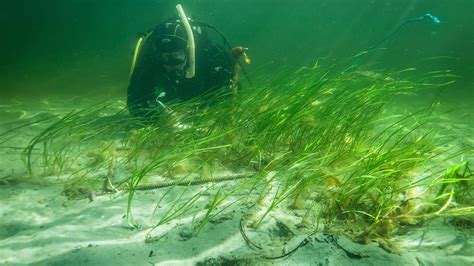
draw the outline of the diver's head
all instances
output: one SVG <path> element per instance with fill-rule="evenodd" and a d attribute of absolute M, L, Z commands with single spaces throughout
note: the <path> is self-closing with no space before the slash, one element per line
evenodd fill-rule
<path fill-rule="evenodd" d="M 183 70 L 187 62 L 188 55 L 187 52 L 187 34 L 183 26 L 178 22 L 172 22 L 168 23 L 165 23 L 156 29 L 156 38 L 154 42 L 154 46 L 157 56 L 157 60 L 159 64 L 164 66 L 166 70 L 172 72 L 179 71 Z"/>

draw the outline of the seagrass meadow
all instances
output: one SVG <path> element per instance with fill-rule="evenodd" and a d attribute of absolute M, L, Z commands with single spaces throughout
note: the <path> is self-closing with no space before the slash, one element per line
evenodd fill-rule
<path fill-rule="evenodd" d="M 87 52 L 80 53 L 73 70 L 46 70 L 51 80 L 41 82 L 29 76 L 16 84 L 11 77 L 22 77 L 21 71 L 11 72 L 2 87 L 17 88 L 18 96 L 9 90 L 0 103 L 0 263 L 8 265 L 306 265 L 472 265 L 474 261 L 474 118 L 472 90 L 474 83 L 467 73 L 472 69 L 472 52 L 460 51 L 469 38 L 448 52 L 437 50 L 436 40 L 448 47 L 449 42 L 431 33 L 430 43 L 419 40 L 432 21 L 451 19 L 458 9 L 448 8 L 441 2 L 420 3 L 406 0 L 408 7 L 388 0 L 389 5 L 370 4 L 364 12 L 405 9 L 404 16 L 388 28 L 379 23 L 361 37 L 374 37 L 360 48 L 339 46 L 354 36 L 347 32 L 331 37 L 330 33 L 344 28 L 335 15 L 361 9 L 350 1 L 303 1 L 297 8 L 285 2 L 275 5 L 275 16 L 264 20 L 258 11 L 269 1 L 263 1 L 247 11 L 225 13 L 236 1 L 225 1 L 213 5 L 211 1 L 182 1 L 183 6 L 193 15 L 208 16 L 211 22 L 222 22 L 227 15 L 233 18 L 247 16 L 244 29 L 237 30 L 235 25 L 224 25 L 232 39 L 248 41 L 252 63 L 242 75 L 241 86 L 235 94 L 227 86 L 186 101 L 176 100 L 157 107 L 150 117 L 134 117 L 129 114 L 125 101 L 129 56 L 106 58 L 127 44 L 111 45 L 117 36 L 110 33 L 100 47 L 110 47 L 108 52 L 97 52 L 102 60 L 91 62 Z M 110 27 L 114 16 L 127 16 L 124 11 L 161 7 L 162 14 L 174 12 L 174 0 L 132 5 L 124 3 L 91 4 L 88 0 L 71 6 L 91 8 L 97 17 L 107 18 L 96 31 Z M 331 16 L 332 28 L 321 27 L 319 47 L 309 50 L 316 36 L 306 36 L 300 24 L 311 25 L 311 12 L 322 8 L 328 12 L 315 20 L 321 22 Z M 285 39 L 271 50 L 267 44 L 280 32 L 293 34 L 296 27 L 301 40 Z M 126 33 L 156 20 L 144 15 L 139 21 L 122 29 Z M 66 4 L 52 3 L 58 14 L 72 12 Z M 69 51 L 64 49 L 52 52 L 53 63 Z M 365 21 L 361 12 L 351 25 L 352 30 Z M 472 14 L 455 25 L 473 26 Z M 105 74 L 83 81 L 90 71 L 93 77 L 102 66 Z M 32 92 L 35 83 L 51 90 Z M 18 66 L 32 70 L 38 69 L 19 60 Z M 418 17 L 427 7 L 434 13 Z M 428 46 L 424 51 L 413 48 L 422 44 Z M 79 91 L 80 86 L 91 87 L 90 91 Z M 458 7 L 467 7 L 465 1 L 458 1 Z M 287 12 L 287 23 L 279 23 Z M 8 9 L 19 11 L 12 3 Z M 108 18 L 102 12 L 112 12 Z M 455 33 L 444 37 L 455 38 Z"/>

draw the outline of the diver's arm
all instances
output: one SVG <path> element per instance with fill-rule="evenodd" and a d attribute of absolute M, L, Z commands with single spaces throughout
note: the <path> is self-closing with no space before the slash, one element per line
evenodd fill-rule
<path fill-rule="evenodd" d="M 237 91 L 240 87 L 240 73 L 242 70 L 242 68 L 239 62 L 239 58 L 240 60 L 241 56 L 246 64 L 250 64 L 250 59 L 245 52 L 249 49 L 241 46 L 237 46 L 239 47 L 234 47 L 231 51 L 232 56 L 234 60 L 233 73 L 233 75 L 231 81 L 231 85 L 234 95 L 238 92 Z"/>
<path fill-rule="evenodd" d="M 236 95 L 240 86 L 240 75 L 241 67 L 237 60 L 234 64 L 233 69 L 233 74 L 231 80 L 231 84 L 230 84 L 233 94 Z"/>
<path fill-rule="evenodd" d="M 144 39 L 138 52 L 137 60 L 133 70 L 127 92 L 127 106 L 130 113 L 134 116 L 151 116 L 151 110 L 155 105 L 156 98 L 154 90 L 157 72 L 155 60 L 155 52 L 152 43 L 154 32 L 150 32 Z"/>
<path fill-rule="evenodd" d="M 143 65 L 137 66 L 132 75 L 129 86 L 127 92 L 127 106 L 130 113 L 134 116 L 146 116 L 149 112 L 151 107 L 150 103 L 153 99 L 154 95 L 153 88 L 153 77 L 151 69 L 143 67 Z"/>

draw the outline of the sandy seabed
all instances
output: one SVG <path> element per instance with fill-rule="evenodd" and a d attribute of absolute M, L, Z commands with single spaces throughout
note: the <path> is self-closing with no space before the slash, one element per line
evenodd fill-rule
<path fill-rule="evenodd" d="M 474 239 L 472 231 L 458 231 L 449 224 L 439 220 L 412 230 L 408 234 L 397 237 L 394 241 L 400 248 L 400 255 L 392 254 L 375 245 L 362 245 L 354 243 L 347 238 L 321 234 L 312 235 L 306 244 L 287 257 L 276 259 L 267 259 L 286 253 L 301 244 L 306 236 L 286 232 L 276 225 L 270 223 L 256 232 L 247 227 L 246 235 L 263 249 L 253 249 L 247 245 L 239 230 L 239 223 L 247 208 L 243 206 L 237 206 L 217 220 L 212 222 L 197 236 L 192 235 L 189 217 L 172 221 L 154 232 L 161 237 L 148 243 L 144 241 L 151 225 L 144 217 L 149 217 L 150 209 L 154 209 L 156 200 L 160 195 L 161 191 L 139 192 L 135 195 L 134 214 L 141 228 L 134 229 L 128 226 L 124 215 L 127 202 L 127 194 L 98 196 L 94 199 L 70 200 L 61 195 L 62 186 L 47 184 L 18 183 L 14 185 L 2 185 L 0 195 L 0 216 L 0 264 L 69 265 L 196 265 L 274 265 L 449 265 L 472 265 L 474 261 Z M 270 220 L 286 222 L 285 213 L 274 213 Z M 291 232 L 298 232 L 290 227 Z"/>
<path fill-rule="evenodd" d="M 20 150 L 39 129 L 34 125 L 19 130 L 15 136 L 2 144 L 0 163 L 0 264 L 17 265 L 217 265 L 474 265 L 474 233 L 472 229 L 459 230 L 443 219 L 434 220 L 409 230 L 404 234 L 395 237 L 392 241 L 398 248 L 399 254 L 390 253 L 378 244 L 360 245 L 344 237 L 320 233 L 308 236 L 307 231 L 298 228 L 301 217 L 291 214 L 285 208 L 274 212 L 258 230 L 247 225 L 250 207 L 243 204 L 234 204 L 216 219 L 211 221 L 197 236 L 192 231 L 192 215 L 172 220 L 151 231 L 153 224 L 152 212 L 165 190 L 139 191 L 134 196 L 133 213 L 137 227 L 131 227 L 126 220 L 127 193 L 86 195 L 81 199 L 69 199 L 63 193 L 63 186 L 55 182 L 62 177 L 48 176 L 38 179 L 27 178 L 27 171 L 19 154 Z M 26 105 L 20 102 L 0 106 L 2 121 L 1 132 L 15 127 L 15 123 L 43 116 L 63 114 L 71 103 L 59 106 L 45 100 Z M 211 195 L 213 188 L 207 184 L 196 186 L 196 189 L 208 189 Z M 251 245 L 245 240 L 242 231 L 256 245 Z M 180 194 L 185 187 L 177 187 L 173 193 Z M 166 210 L 166 204 L 173 203 L 164 201 L 160 207 Z M 81 104 L 81 100 L 77 100 L 76 106 Z"/>

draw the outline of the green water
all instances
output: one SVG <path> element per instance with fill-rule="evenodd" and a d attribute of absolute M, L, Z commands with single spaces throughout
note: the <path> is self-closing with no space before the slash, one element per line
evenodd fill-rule
<path fill-rule="evenodd" d="M 175 265 L 191 264 L 212 265 L 231 263 L 238 265 L 268 264 L 301 265 L 317 262 L 322 265 L 427 265 L 434 264 L 473 265 L 473 200 L 474 120 L 474 57 L 474 0 L 239 0 L 180 0 L 188 15 L 218 27 L 233 45 L 248 47 L 252 63 L 246 67 L 253 86 L 244 81 L 242 90 L 233 98 L 216 94 L 212 104 L 202 105 L 202 101 L 166 103 L 171 111 L 157 114 L 158 123 L 145 123 L 124 111 L 132 54 L 138 35 L 176 14 L 176 1 L 152 0 L 46 0 L 42 1 L 2 0 L 0 6 L 0 251 L 0 264 L 77 265 L 145 265 L 175 260 Z M 377 49 L 355 61 L 352 57 L 384 39 L 404 23 L 429 12 L 441 19 L 440 25 L 428 19 L 407 24 Z M 261 247 L 253 250 L 244 232 Z M 346 69 L 357 64 L 360 68 Z"/>
<path fill-rule="evenodd" d="M 306 0 L 288 1 L 212 0 L 158 1 L 73 0 L 67 1 L 55 0 L 37 1 L 15 0 L 2 0 L 0 12 L 0 34 L 2 38 L 0 45 L 0 96 L 2 100 L 18 97 L 47 97 L 60 94 L 79 96 L 97 95 L 125 97 L 131 55 L 138 33 L 146 30 L 175 14 L 175 3 L 182 3 L 188 14 L 219 27 L 233 44 L 249 47 L 253 63 L 247 71 L 265 69 L 270 76 L 273 69 L 280 66 L 300 67 L 313 64 L 317 59 L 342 60 L 354 55 L 387 36 L 403 22 L 429 12 L 441 18 L 441 24 L 436 25 L 427 20 L 411 24 L 401 30 L 395 38 L 381 46 L 387 49 L 376 53 L 365 59 L 365 63 L 375 63 L 377 68 L 404 68 L 449 69 L 460 76 L 456 84 L 450 88 L 449 96 L 453 102 L 473 101 L 474 76 L 472 76 L 474 59 L 473 0 L 456 0 L 452 1 L 434 0 L 425 1 L 405 0 L 376 1 L 372 0 Z M 436 60 L 425 59 L 439 56 L 446 58 Z"/>

